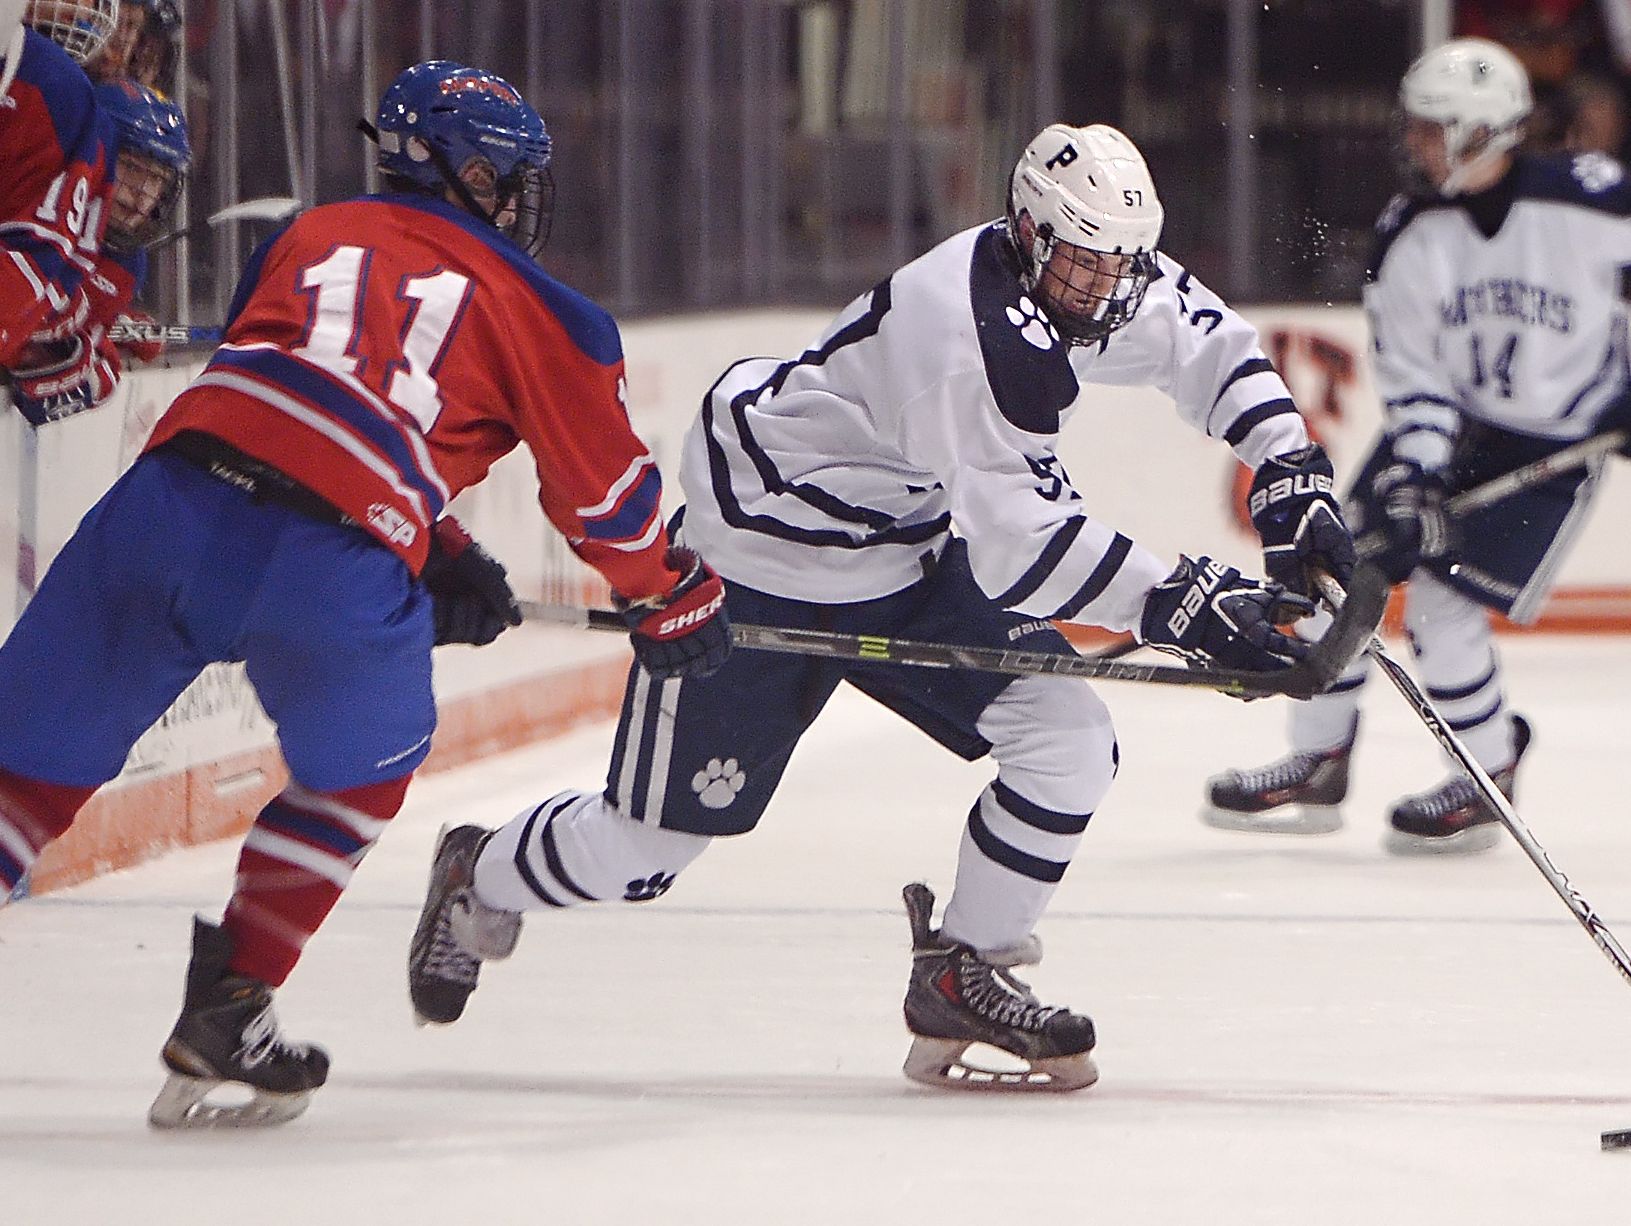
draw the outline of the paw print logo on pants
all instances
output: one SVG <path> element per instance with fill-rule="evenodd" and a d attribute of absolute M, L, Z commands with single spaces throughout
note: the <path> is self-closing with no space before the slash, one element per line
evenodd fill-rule
<path fill-rule="evenodd" d="M 733 758 L 722 760 L 715 758 L 709 760 L 705 768 L 694 774 L 691 785 L 703 805 L 713 809 L 724 809 L 732 803 L 745 784 L 747 775 L 739 768 L 739 762 Z"/>
<path fill-rule="evenodd" d="M 1058 334 L 1033 301 L 1028 295 L 1021 295 L 1016 306 L 1009 306 L 1006 310 L 1007 317 L 1014 326 L 1020 329 L 1023 339 L 1040 350 L 1050 350 L 1058 341 Z"/>
<path fill-rule="evenodd" d="M 652 901 L 666 892 L 674 882 L 677 874 L 663 873 L 660 869 L 648 878 L 638 878 L 627 882 L 624 901 L 639 902 Z"/>

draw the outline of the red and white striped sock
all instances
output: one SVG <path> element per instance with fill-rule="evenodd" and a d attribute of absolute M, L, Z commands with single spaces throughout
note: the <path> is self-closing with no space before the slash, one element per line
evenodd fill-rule
<path fill-rule="evenodd" d="M 282 984 L 298 960 L 303 947 L 338 900 L 356 868 L 400 806 L 411 776 L 338 792 L 318 793 L 291 783 L 261 811 L 242 845 L 234 893 L 222 921 L 234 944 L 230 970 L 275 986 Z"/>
<path fill-rule="evenodd" d="M 0 768 L 0 903 L 4 902 L 47 845 L 66 831 L 95 788 L 50 783 L 21 776 Z"/>

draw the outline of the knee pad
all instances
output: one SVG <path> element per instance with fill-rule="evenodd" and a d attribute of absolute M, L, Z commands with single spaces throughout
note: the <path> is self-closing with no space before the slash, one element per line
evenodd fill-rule
<path fill-rule="evenodd" d="M 1109 709 L 1090 687 L 1078 679 L 1040 675 L 1023 677 L 1006 688 L 981 714 L 977 729 L 990 743 L 1002 777 L 1037 804 L 1067 811 L 1079 811 L 1085 797 L 1094 806 L 1114 777 L 1120 759 Z"/>

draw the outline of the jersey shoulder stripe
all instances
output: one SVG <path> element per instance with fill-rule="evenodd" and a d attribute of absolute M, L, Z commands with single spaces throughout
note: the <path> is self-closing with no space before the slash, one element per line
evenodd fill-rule
<path fill-rule="evenodd" d="M 1571 205 L 1620 217 L 1631 216 L 1631 187 L 1621 163 L 1606 154 L 1597 153 L 1521 155 L 1516 166 L 1515 199 Z"/>
<path fill-rule="evenodd" d="M 509 238 L 456 205 L 425 196 L 401 193 L 362 198 L 433 215 L 464 230 L 512 269 L 561 324 L 569 338 L 587 356 L 602 366 L 611 366 L 623 358 L 620 335 L 613 316 L 587 296 L 553 278 Z"/>
<path fill-rule="evenodd" d="M 987 227 L 974 242 L 969 278 L 971 304 L 987 382 L 998 411 L 1010 424 L 1031 435 L 1057 435 L 1062 413 L 1076 400 L 1080 388 L 1069 358 L 1069 350 L 1032 297 L 1022 289 L 1017 262 L 1006 233 L 1006 223 L 999 221 Z"/>
<path fill-rule="evenodd" d="M 93 87 L 84 72 L 58 44 L 29 28 L 25 33 L 24 51 L 12 89 L 17 90 L 20 85 L 30 87 L 38 93 L 60 147 L 68 157 L 80 156 L 89 163 L 94 162 L 96 148 L 102 141 Z"/>

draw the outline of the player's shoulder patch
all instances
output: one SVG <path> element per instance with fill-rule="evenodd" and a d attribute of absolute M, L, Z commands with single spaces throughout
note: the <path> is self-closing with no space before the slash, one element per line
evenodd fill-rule
<path fill-rule="evenodd" d="M 1570 204 L 1619 216 L 1631 215 L 1631 188 L 1623 164 L 1603 152 L 1527 155 L 1519 159 L 1516 195 L 1522 199 Z"/>
<path fill-rule="evenodd" d="M 971 304 L 987 382 L 998 409 L 1006 420 L 1027 433 L 1047 435 L 1058 433 L 1061 413 L 1077 398 L 1079 386 L 1068 356 L 1069 347 L 1019 281 L 1017 264 L 1001 221 L 987 228 L 974 242 L 970 272 Z"/>

